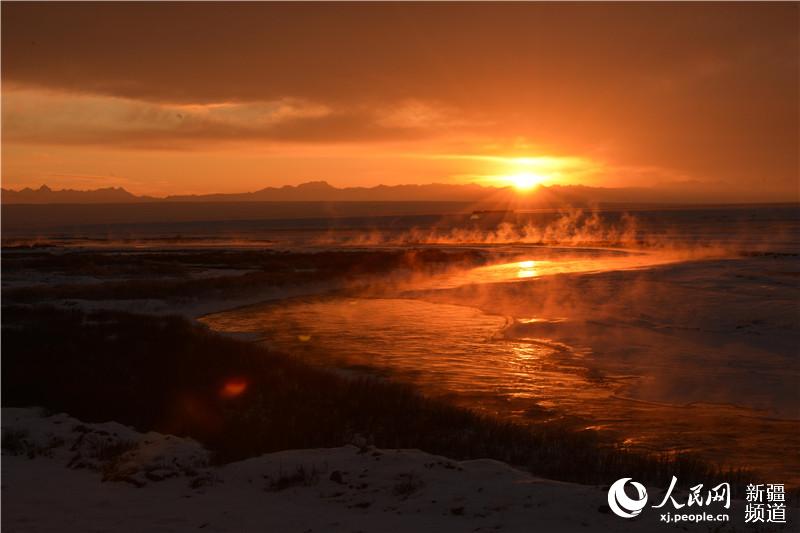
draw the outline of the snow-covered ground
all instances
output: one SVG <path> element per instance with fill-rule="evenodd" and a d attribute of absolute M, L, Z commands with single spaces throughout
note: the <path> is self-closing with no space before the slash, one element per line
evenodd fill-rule
<path fill-rule="evenodd" d="M 605 488 L 570 484 L 540 479 L 493 460 L 454 461 L 415 450 L 383 450 L 350 446 L 327 449 L 295 450 L 269 454 L 218 467 L 209 465 L 209 453 L 194 440 L 155 433 L 141 433 L 114 422 L 87 424 L 63 414 L 44 416 L 36 409 L 3 408 L 2 522 L 5 532 L 170 531 L 262 532 L 361 531 L 366 532 L 479 531 L 562 532 L 674 530 L 675 526 L 657 523 L 658 511 L 647 508 L 638 519 L 626 520 L 608 512 Z M 730 526 L 740 531 L 745 527 L 741 502 L 733 503 Z M 798 510 L 789 509 L 788 517 Z"/>

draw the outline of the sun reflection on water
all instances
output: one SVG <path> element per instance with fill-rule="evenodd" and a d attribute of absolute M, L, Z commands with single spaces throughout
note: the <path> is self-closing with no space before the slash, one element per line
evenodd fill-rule
<path fill-rule="evenodd" d="M 415 280 L 415 289 L 450 288 L 472 284 L 479 284 L 513 282 L 531 282 L 547 276 L 570 274 L 582 274 L 652 267 L 679 261 L 679 257 L 668 254 L 648 253 L 634 253 L 618 250 L 612 252 L 595 250 L 592 255 L 566 255 L 558 260 L 546 259 L 529 259 L 524 256 L 516 257 L 517 261 L 497 263 L 462 270 L 458 269 L 423 281 Z"/>
<path fill-rule="evenodd" d="M 535 277 L 537 274 L 535 267 L 536 262 L 531 260 L 532 261 L 522 261 L 517 264 L 519 268 L 517 275 L 518 278 L 528 278 Z"/>

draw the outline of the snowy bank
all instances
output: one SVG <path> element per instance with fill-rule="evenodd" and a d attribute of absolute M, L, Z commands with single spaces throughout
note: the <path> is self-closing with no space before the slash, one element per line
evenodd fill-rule
<path fill-rule="evenodd" d="M 326 449 L 294 450 L 270 454 L 218 467 L 209 465 L 209 454 L 197 441 L 151 432 L 143 434 L 117 423 L 87 424 L 63 414 L 44 417 L 37 409 L 3 408 L 3 526 L 9 531 L 216 531 L 302 532 L 315 531 L 618 531 L 674 530 L 674 526 L 656 524 L 657 512 L 629 521 L 608 513 L 605 488 L 542 480 L 493 460 L 454 461 L 415 450 L 381 450 L 354 446 Z M 731 525 L 743 526 L 734 505 Z"/>

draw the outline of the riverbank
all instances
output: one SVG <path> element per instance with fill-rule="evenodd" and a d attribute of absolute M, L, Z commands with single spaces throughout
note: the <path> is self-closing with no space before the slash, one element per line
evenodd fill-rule
<path fill-rule="evenodd" d="M 651 531 L 655 528 L 705 531 L 705 525 L 658 525 L 659 514 L 651 509 L 633 521 L 614 516 L 606 504 L 607 487 L 578 485 L 541 479 L 492 459 L 458 461 L 412 449 L 401 450 L 349 445 L 335 448 L 292 450 L 262 455 L 221 466 L 211 464 L 210 453 L 195 440 L 151 432 L 142 433 L 115 422 L 89 424 L 63 414 L 45 415 L 39 409 L 3 409 L 3 450 L 4 526 L 11 531 L 66 532 L 100 531 L 135 532 L 182 532 L 198 530 L 218 532 L 281 531 L 378 531 L 383 532 L 498 531 L 525 532 L 535 530 L 571 532 L 598 531 L 614 532 Z M 730 512 L 733 519 L 714 531 L 739 531 L 745 504 L 735 499 Z M 655 497 L 661 491 L 650 489 Z"/>

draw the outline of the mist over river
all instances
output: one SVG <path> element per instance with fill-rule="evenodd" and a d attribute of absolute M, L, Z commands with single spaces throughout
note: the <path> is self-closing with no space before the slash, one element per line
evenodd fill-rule
<path fill-rule="evenodd" d="M 274 301 L 209 315 L 201 319 L 214 330 L 254 335 L 258 342 L 337 371 L 367 373 L 413 384 L 428 395 L 444 396 L 461 405 L 530 425 L 557 421 L 603 432 L 624 446 L 658 453 L 693 452 L 715 464 L 751 468 L 773 480 L 800 483 L 800 458 L 785 451 L 800 449 L 799 358 L 796 211 L 775 224 L 771 234 L 782 238 L 769 241 L 769 232 L 735 234 L 687 215 L 683 234 L 674 231 L 669 246 L 606 247 L 441 242 L 442 250 L 472 248 L 487 254 L 485 266 L 452 268 L 433 274 L 408 271 L 376 280 L 355 280 L 344 289 L 318 296 Z M 712 233 L 725 237 L 716 241 L 707 237 Z"/>

